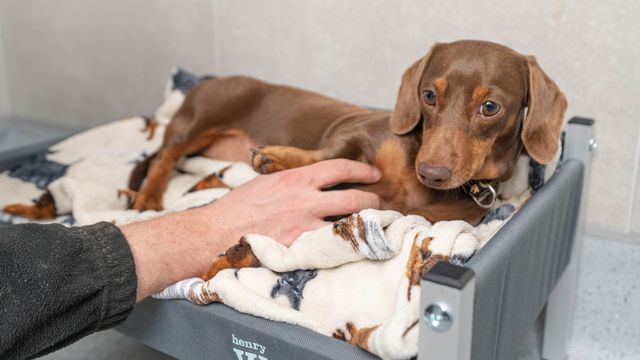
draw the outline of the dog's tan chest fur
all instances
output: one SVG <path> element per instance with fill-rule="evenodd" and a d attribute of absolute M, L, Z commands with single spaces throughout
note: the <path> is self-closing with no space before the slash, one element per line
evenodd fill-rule
<path fill-rule="evenodd" d="M 375 184 L 363 187 L 364 190 L 371 191 L 378 194 L 382 200 L 382 208 L 405 212 L 411 209 L 426 206 L 430 200 L 429 191 L 416 178 L 415 172 L 410 158 L 402 139 L 394 136 L 384 141 L 375 155 L 373 165 L 380 169 L 383 175 L 381 180 Z"/>

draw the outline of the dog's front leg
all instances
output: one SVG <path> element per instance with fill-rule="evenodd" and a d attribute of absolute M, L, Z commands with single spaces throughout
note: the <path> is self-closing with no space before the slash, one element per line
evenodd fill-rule
<path fill-rule="evenodd" d="M 321 161 L 331 159 L 344 158 L 354 160 L 358 160 L 362 154 L 358 139 L 354 138 L 338 138 L 323 146 L 317 150 L 307 150 L 292 146 L 267 146 L 251 149 L 252 153 L 252 157 L 251 164 L 256 171 L 262 174 L 267 174 L 298 167 L 309 165 Z"/>
<path fill-rule="evenodd" d="M 291 146 L 265 146 L 258 148 L 251 148 L 252 155 L 251 160 L 254 170 L 262 174 L 268 174 L 288 169 L 312 164 L 325 159 L 321 150 L 306 150 Z"/>

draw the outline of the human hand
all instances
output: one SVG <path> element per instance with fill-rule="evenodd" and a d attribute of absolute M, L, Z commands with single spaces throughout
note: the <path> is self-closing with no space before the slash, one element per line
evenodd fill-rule
<path fill-rule="evenodd" d="M 354 189 L 326 191 L 320 191 L 341 183 L 357 183 L 368 184 L 377 182 L 382 177 L 378 170 L 365 163 L 342 159 L 324 161 L 298 168 L 261 176 L 235 189 L 208 207 L 202 208 L 213 217 L 222 218 L 224 228 L 233 229 L 240 236 L 249 233 L 256 233 L 269 236 L 288 246 L 304 232 L 318 228 L 328 223 L 323 219 L 330 216 L 350 214 L 364 209 L 380 207 L 380 199 L 376 194 Z"/>

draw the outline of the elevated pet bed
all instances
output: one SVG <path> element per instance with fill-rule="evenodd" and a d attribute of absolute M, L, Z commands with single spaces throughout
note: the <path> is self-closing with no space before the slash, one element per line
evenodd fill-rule
<path fill-rule="evenodd" d="M 512 359 L 521 340 L 546 306 L 545 358 L 560 359 L 565 355 L 572 308 L 571 301 L 575 285 L 576 257 L 580 244 L 574 245 L 574 238 L 579 239 L 580 207 L 585 166 L 589 163 L 589 145 L 592 120 L 573 118 L 565 131 L 564 155 L 554 175 L 493 237 L 488 243 L 469 260 L 438 264 L 422 277 L 421 283 L 418 349 L 420 358 L 449 359 Z M 353 359 L 376 358 L 371 354 L 354 346 L 299 326 L 264 319 L 241 313 L 221 304 L 199 306 L 183 300 L 166 300 L 148 299 L 137 306 L 130 318 L 118 330 L 154 348 L 181 359 L 222 358 L 255 359 L 298 359 L 302 358 Z M 51 142 L 0 154 L 0 170 L 33 160 L 32 156 L 49 147 Z M 177 72 L 173 78 L 173 88 L 189 87 L 194 80 Z M 35 174 L 35 184 L 52 182 Z M 73 218 L 62 221 L 74 222 Z"/>

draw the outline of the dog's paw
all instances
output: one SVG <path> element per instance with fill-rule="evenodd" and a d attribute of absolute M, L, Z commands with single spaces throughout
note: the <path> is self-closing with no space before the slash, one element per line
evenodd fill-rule
<path fill-rule="evenodd" d="M 283 170 L 286 168 L 280 164 L 277 159 L 273 154 L 270 154 L 269 147 L 262 147 L 258 148 L 251 148 L 251 162 L 253 169 L 259 173 L 264 174 L 268 174 Z"/>
<path fill-rule="evenodd" d="M 134 202 L 132 208 L 141 212 L 146 210 L 161 211 L 163 210 L 162 201 L 161 199 L 155 197 L 151 197 L 144 194 L 138 193 Z"/>

